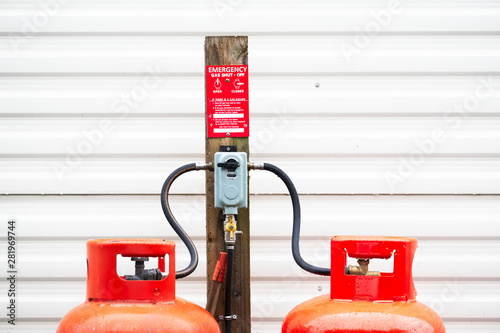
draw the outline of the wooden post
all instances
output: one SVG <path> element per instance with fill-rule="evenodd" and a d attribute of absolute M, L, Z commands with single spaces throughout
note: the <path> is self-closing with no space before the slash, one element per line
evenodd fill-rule
<path fill-rule="evenodd" d="M 232 312 L 238 316 L 237 320 L 232 320 L 232 333 L 251 333 L 250 300 L 250 241 L 249 208 L 239 209 L 237 223 L 238 229 L 244 233 L 238 235 L 235 247 L 232 286 Z M 220 252 L 225 250 L 223 223 L 220 219 L 220 209 L 214 207 L 214 174 L 210 171 L 206 171 L 206 211 L 207 261 L 207 293 L 210 286 L 213 272 Z M 213 37 L 205 38 L 205 66 L 230 65 L 248 65 L 248 40 L 247 36 L 229 37 Z M 249 153 L 248 138 L 226 138 L 206 138 L 206 163 L 213 162 L 214 154 L 219 151 L 220 145 L 232 145 L 237 146 L 237 151 Z M 224 314 L 224 298 L 222 293 L 218 301 L 216 313 L 216 320 L 218 316 Z M 224 323 L 219 321 L 222 332 L 224 332 Z M 207 116 L 205 111 L 205 122 Z"/>

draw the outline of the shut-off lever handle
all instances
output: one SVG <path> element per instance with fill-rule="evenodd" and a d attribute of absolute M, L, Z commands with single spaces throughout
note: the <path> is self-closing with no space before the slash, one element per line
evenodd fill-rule
<path fill-rule="evenodd" d="M 223 163 L 218 163 L 217 166 L 220 167 L 225 168 L 230 171 L 234 171 L 240 166 L 239 162 L 234 159 L 229 159 L 229 160 Z"/>

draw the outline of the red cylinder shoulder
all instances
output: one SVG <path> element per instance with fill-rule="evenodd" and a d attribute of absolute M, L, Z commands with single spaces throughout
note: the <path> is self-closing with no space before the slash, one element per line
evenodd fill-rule
<path fill-rule="evenodd" d="M 445 333 L 445 328 L 437 313 L 430 308 L 421 303 L 413 301 L 409 302 L 380 302 L 358 301 L 345 301 L 331 300 L 328 294 L 307 301 L 297 306 L 287 315 L 282 326 L 282 333 L 313 333 L 340 332 L 358 333 L 367 332 L 376 333 L 381 332 L 404 333 L 414 332 L 425 333 Z"/>
<path fill-rule="evenodd" d="M 156 333 L 168 331 L 173 333 L 188 332 L 220 333 L 219 325 L 211 315 L 196 304 L 177 297 L 173 302 L 158 303 L 140 302 L 85 302 L 72 310 L 63 318 L 56 333 L 85 333 L 89 332 L 104 333 Z"/>

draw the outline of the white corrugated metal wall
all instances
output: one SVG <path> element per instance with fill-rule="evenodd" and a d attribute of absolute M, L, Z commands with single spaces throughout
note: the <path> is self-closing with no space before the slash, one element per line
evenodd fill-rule
<path fill-rule="evenodd" d="M 418 236 L 420 244 L 413 269 L 420 300 L 434 307 L 444 319 L 449 333 L 500 332 L 500 111 L 500 0 L 389 1 L 373 0 L 337 1 L 282 1 L 218 0 L 180 2 L 164 1 L 1 0 L 0 7 L 0 234 L 4 245 L 8 218 L 17 218 L 19 265 L 17 332 L 53 332 L 62 315 L 85 299 L 85 240 L 98 237 L 175 237 L 163 219 L 158 196 L 163 180 L 177 165 L 203 160 L 204 126 L 203 40 L 205 35 L 249 35 L 252 160 L 272 162 L 289 172 L 301 195 L 303 214 L 302 252 L 318 265 L 328 265 L 330 236 L 341 234 Z M 294 265 L 289 248 L 291 209 L 283 184 L 265 172 L 251 172 L 252 304 L 253 332 L 277 332 L 286 313 L 303 300 L 329 292 L 328 279 L 304 273 Z M 173 209 L 196 241 L 204 259 L 204 180 L 201 172 L 176 182 Z M 178 295 L 205 305 L 205 266 L 203 261 L 194 276 L 178 282 Z M 178 265 L 187 262 L 187 252 L 178 245 Z M 0 301 L 6 304 L 6 280 L 0 281 Z M 0 261 L 5 272 L 6 246 L 0 246 Z M 2 320 L 0 331 L 13 330 Z M 272 220 L 279 228 L 268 229 Z"/>

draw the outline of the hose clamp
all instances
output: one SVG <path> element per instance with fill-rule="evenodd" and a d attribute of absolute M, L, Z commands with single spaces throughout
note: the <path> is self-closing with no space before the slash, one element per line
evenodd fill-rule
<path fill-rule="evenodd" d="M 196 163 L 195 164 L 196 170 L 203 170 L 210 169 L 210 168 L 212 165 L 212 163 L 208 163 L 198 162 Z"/>
<path fill-rule="evenodd" d="M 262 162 L 253 162 L 248 164 L 250 169 L 264 170 L 262 169 L 264 169 L 264 163 Z"/>

